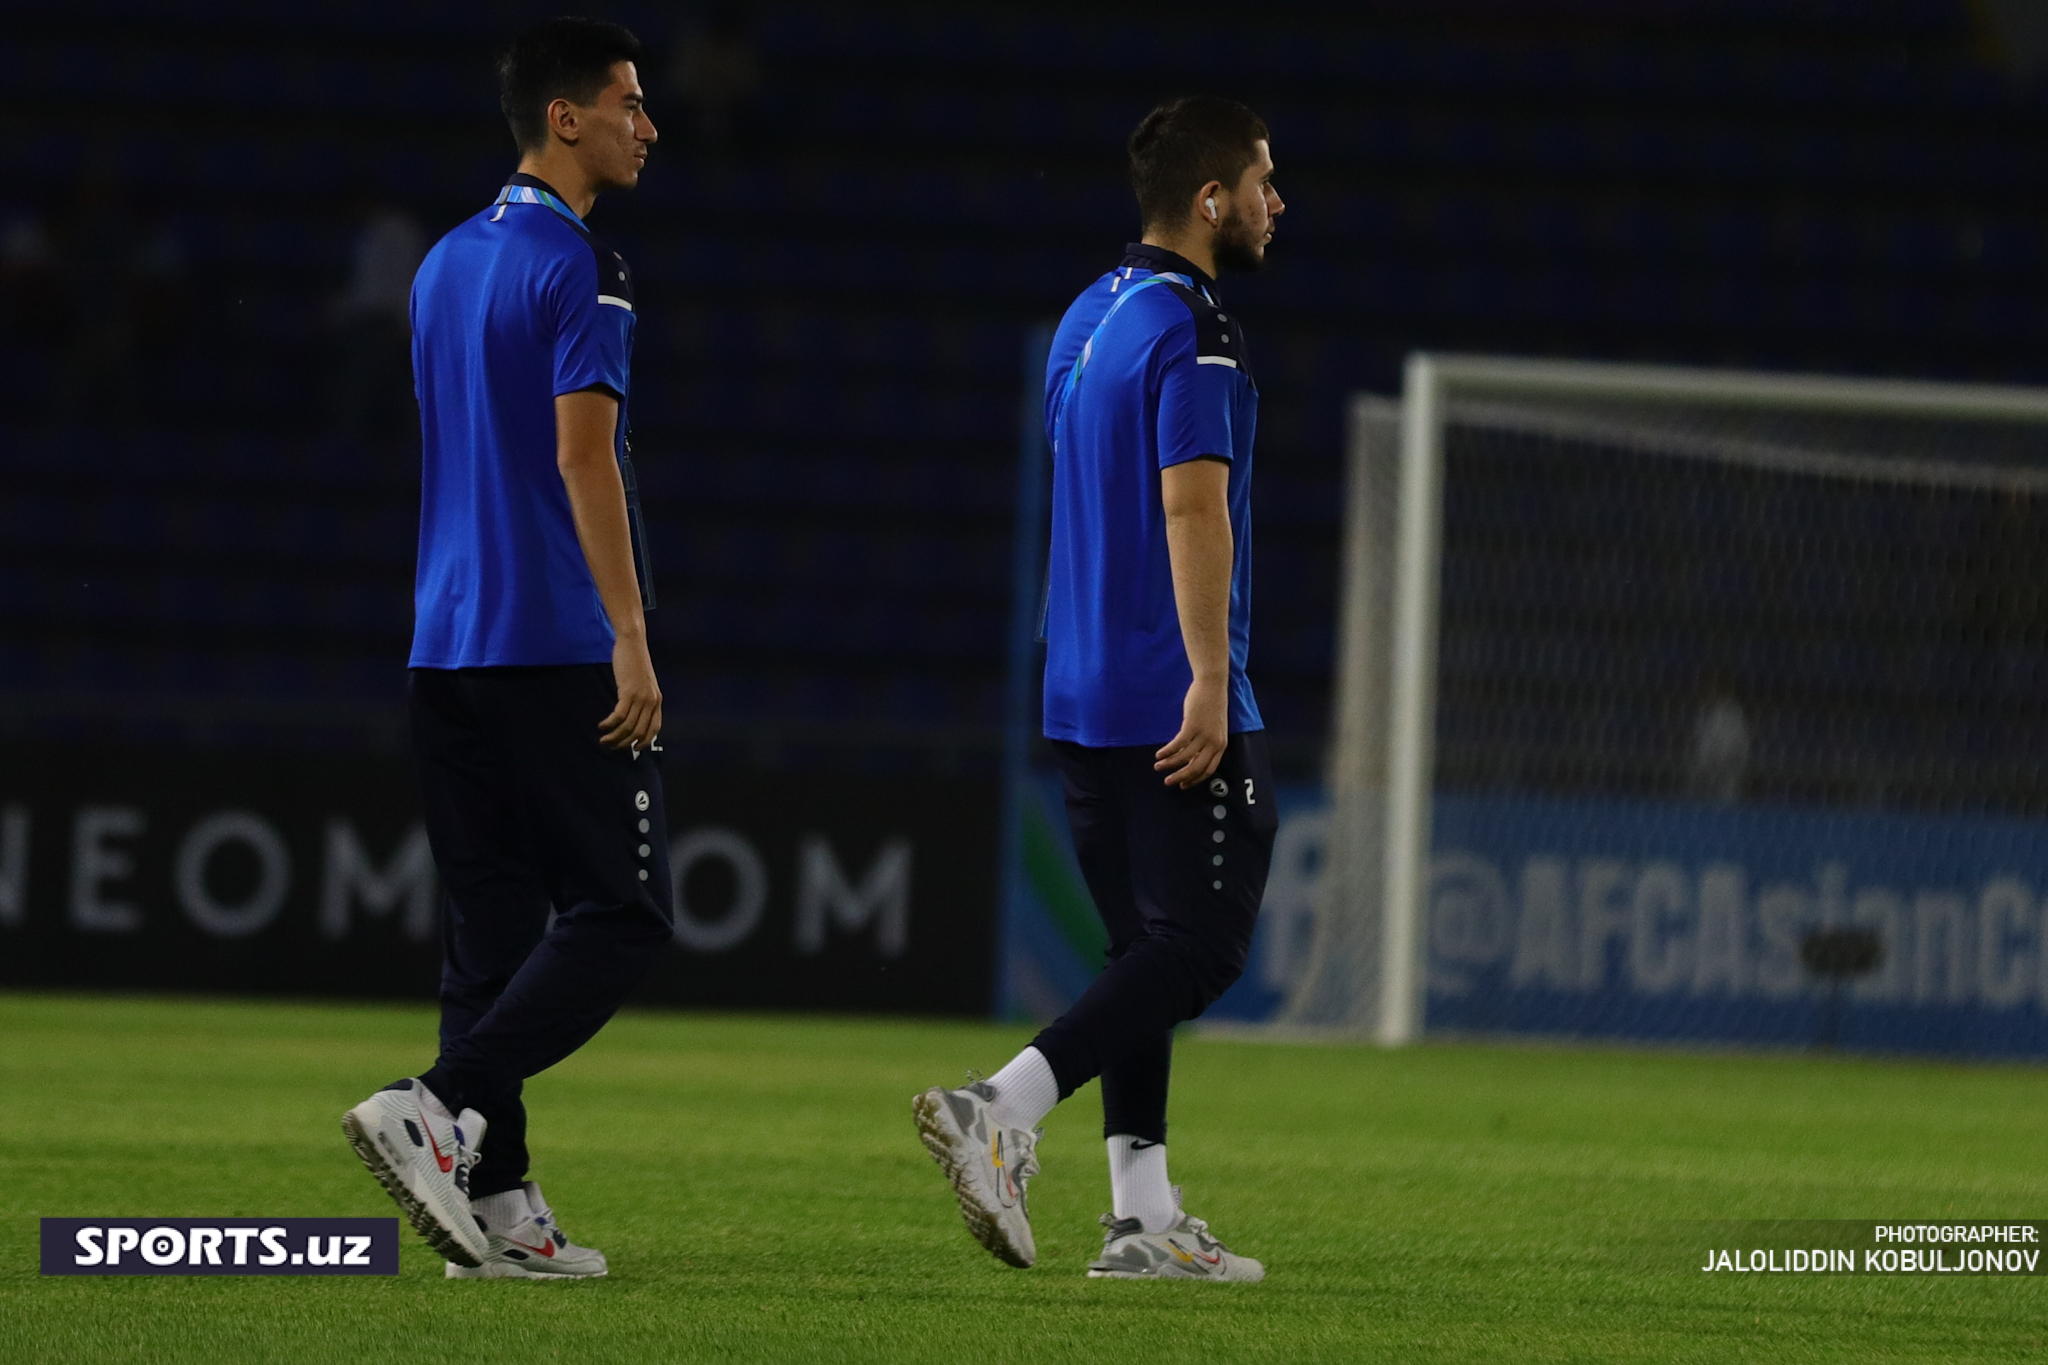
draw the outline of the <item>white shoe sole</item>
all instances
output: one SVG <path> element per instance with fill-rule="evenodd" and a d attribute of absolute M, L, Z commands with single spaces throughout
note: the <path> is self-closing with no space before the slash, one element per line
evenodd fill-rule
<path fill-rule="evenodd" d="M 1096 1269 L 1092 1268 L 1086 1272 L 1089 1279 L 1139 1280 L 1170 1280 L 1221 1284 L 1230 1283 L 1257 1283 L 1264 1279 L 1263 1269 L 1257 1276 L 1243 1276 L 1233 1279 L 1220 1276 L 1196 1275 L 1181 1273 L 1150 1273 Z"/>
<path fill-rule="evenodd" d="M 381 1125 L 374 1128 L 359 1114 L 360 1106 L 343 1115 L 342 1130 L 361 1160 L 406 1215 L 415 1229 L 445 1260 L 467 1268 L 481 1267 L 487 1255 L 487 1245 L 464 1201 L 460 1216 L 471 1224 L 466 1230 L 452 1218 L 452 1211 L 437 1209 L 435 1200 L 414 1188 L 406 1173 L 413 1159 L 401 1150 L 388 1151 L 377 1141 L 383 1130 Z"/>
<path fill-rule="evenodd" d="M 608 1269 L 571 1273 L 547 1273 L 532 1271 L 513 1263 L 496 1261 L 470 1268 L 451 1261 L 446 1266 L 445 1279 L 517 1279 L 541 1281 L 568 1281 L 607 1277 Z"/>
<path fill-rule="evenodd" d="M 912 1106 L 920 1138 L 954 1188 L 964 1221 L 977 1242 L 1003 1262 L 1018 1268 L 1030 1268 L 1035 1262 L 1035 1247 L 1020 1246 L 1007 1225 L 1006 1211 L 980 1188 L 974 1163 L 979 1157 L 979 1145 L 958 1127 L 940 1089 L 935 1088 L 917 1096 Z"/>

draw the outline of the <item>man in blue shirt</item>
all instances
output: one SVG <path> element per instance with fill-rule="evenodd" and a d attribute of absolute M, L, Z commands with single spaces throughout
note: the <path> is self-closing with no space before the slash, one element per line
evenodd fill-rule
<path fill-rule="evenodd" d="M 344 1116 L 344 1130 L 361 1158 L 447 1262 L 450 1277 L 587 1277 L 607 1272 L 602 1253 L 570 1243 L 528 1173 L 523 1081 L 568 1056 L 603 1026 L 673 932 L 662 784 L 654 755 L 662 714 L 643 613 L 654 604 L 625 429 L 635 305 L 630 269 L 583 222 L 600 191 L 634 187 L 656 133 L 643 108 L 634 35 L 596 19 L 558 18 L 522 34 L 500 61 L 503 108 L 522 154 L 519 167 L 494 204 L 444 236 L 422 264 L 412 290 L 414 369 L 423 430 L 423 492 L 410 689 L 415 754 L 429 836 L 444 889 L 441 1054 L 431 1069 L 382 1089 Z"/>
<path fill-rule="evenodd" d="M 1134 132 L 1129 149 L 1144 238 L 1071 306 L 1053 340 L 1046 379 L 1045 416 L 1055 458 L 1043 725 L 1061 764 L 1077 856 L 1109 936 L 1109 965 L 1077 1003 L 988 1081 L 919 1095 L 914 1109 L 922 1137 L 953 1183 L 971 1232 L 1002 1260 L 1024 1267 L 1036 1260 L 1024 1189 L 1035 1170 L 1035 1125 L 1090 1078 L 1101 1077 L 1114 1208 L 1092 1277 L 1260 1280 L 1260 1262 L 1232 1253 L 1183 1210 L 1167 1175 L 1164 1142 L 1173 1027 L 1202 1013 L 1242 972 L 1277 827 L 1262 721 L 1245 672 L 1249 641 L 1249 490 L 1258 398 L 1242 330 L 1215 288 L 1219 269 L 1257 270 L 1284 206 L 1274 189 L 1267 128 L 1253 112 L 1228 100 L 1191 97 L 1159 107 Z"/>

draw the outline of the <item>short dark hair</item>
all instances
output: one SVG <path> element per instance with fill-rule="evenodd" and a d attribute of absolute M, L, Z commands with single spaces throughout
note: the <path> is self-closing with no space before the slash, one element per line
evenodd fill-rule
<path fill-rule="evenodd" d="M 1255 142 L 1270 139 L 1266 123 L 1254 112 L 1238 102 L 1214 96 L 1192 96 L 1170 100 L 1151 111 L 1132 134 L 1128 144 L 1131 174 L 1144 228 L 1175 222 L 1190 211 L 1191 197 L 1211 179 L 1231 187 L 1257 157 Z"/>
<path fill-rule="evenodd" d="M 639 62 L 644 51 L 641 42 L 626 28 L 607 21 L 581 16 L 565 16 L 547 20 L 521 33 L 501 54 L 498 64 L 502 111 L 522 152 L 544 147 L 547 135 L 546 110 L 555 99 L 562 98 L 588 106 L 610 84 L 612 66 L 621 61 Z"/>

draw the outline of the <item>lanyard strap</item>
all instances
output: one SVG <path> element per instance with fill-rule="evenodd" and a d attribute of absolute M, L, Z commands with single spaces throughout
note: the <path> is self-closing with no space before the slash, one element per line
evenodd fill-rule
<path fill-rule="evenodd" d="M 1092 331 L 1067 376 L 1060 399 L 1059 415 L 1063 417 L 1079 382 L 1082 373 L 1092 355 L 1093 346 L 1110 320 L 1129 298 L 1146 288 L 1163 283 L 1177 283 L 1189 288 L 1195 288 L 1192 278 L 1179 273 L 1162 271 L 1155 273 L 1123 290 Z M 1037 639 L 1041 644 L 1048 640 L 1051 584 L 1051 566 L 1047 564 L 1041 603 Z M 1054 455 L 1059 453 L 1056 433 L 1051 442 Z M 1130 277 L 1127 269 L 1121 282 L 1128 282 Z"/>
<path fill-rule="evenodd" d="M 1069 375 L 1068 388 L 1070 393 L 1092 355 L 1092 347 L 1110 320 L 1129 299 L 1144 289 L 1158 284 L 1171 282 L 1192 288 L 1194 284 L 1189 277 L 1171 272 L 1156 272 L 1121 293 L 1091 333 Z"/>
<path fill-rule="evenodd" d="M 506 205 L 515 203 L 544 205 L 572 223 L 580 230 L 588 231 L 582 219 L 557 196 L 547 191 L 530 186 L 516 185 L 506 185 L 495 202 L 498 210 L 489 221 L 495 222 L 503 218 Z"/>
<path fill-rule="evenodd" d="M 1063 414 L 1077 387 L 1083 372 L 1091 357 L 1094 343 L 1120 308 L 1137 293 L 1151 286 L 1170 282 L 1193 288 L 1193 280 L 1187 276 L 1173 272 L 1157 272 L 1123 290 L 1095 327 L 1069 372 L 1062 391 L 1059 410 Z M 1057 455 L 1057 439 L 1052 444 Z"/>
<path fill-rule="evenodd" d="M 629 535 L 636 563 L 636 575 L 644 609 L 651 610 L 656 606 L 654 586 L 645 540 L 643 517 L 636 477 L 627 440 L 615 453 L 620 470 L 629 523 Z M 489 221 L 500 221 L 508 204 L 538 204 L 547 207 L 568 221 L 587 237 L 588 229 L 581 219 L 557 195 L 531 186 L 507 184 L 496 200 L 497 211 Z M 623 402 L 619 420 L 624 421 Z"/>

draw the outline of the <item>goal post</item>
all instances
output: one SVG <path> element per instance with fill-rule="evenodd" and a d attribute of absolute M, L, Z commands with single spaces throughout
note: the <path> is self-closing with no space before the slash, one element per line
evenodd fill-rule
<path fill-rule="evenodd" d="M 1870 599 L 1912 590 L 1881 553 L 1891 542 L 1928 561 L 1927 584 L 1987 583 L 1981 536 L 2048 537 L 2048 389 L 1420 353 L 1408 360 L 1400 401 L 1361 395 L 1351 406 L 1329 792 L 1330 831 L 1311 951 L 1276 1020 L 1407 1044 L 1422 1034 L 1437 990 L 1452 1027 L 1785 1042 L 1804 1035 L 1822 1001 L 1849 1000 L 1850 1041 L 1985 1050 L 1970 1041 L 1990 1027 L 2006 1050 L 2048 1049 L 2048 839 L 2035 847 L 2021 817 L 2048 810 L 2048 792 L 1996 765 L 2033 739 L 2017 690 L 1937 706 L 1843 694 L 1805 664 L 1808 638 L 1885 660 L 1934 651 L 1965 672 L 2011 670 L 2043 622 L 2008 613 L 1960 632 L 1933 610 L 1884 619 Z M 1698 702 L 1699 745 L 1741 754 L 1729 792 L 1708 800 L 1680 774 L 1688 680 L 1734 671 L 1743 695 Z M 1888 985 L 1826 977 L 1808 940 L 1868 924 Z M 1446 574 L 1456 585 L 1454 716 L 1440 717 Z M 1461 842 L 1449 868 L 1432 866 L 1437 798 L 1452 797 Z M 1529 621 L 1486 618 L 1489 593 L 1538 601 Z M 1989 716 L 2008 730 L 1975 749 L 1957 737 Z M 1901 840 L 1939 847 L 1918 865 L 1885 860 Z M 1609 545 L 1581 524 L 1602 515 L 1623 524 Z M 1828 556 L 1870 568 L 1863 584 Z M 1811 856 L 1811 886 L 1786 869 Z M 1446 491 L 1457 509 L 1446 544 Z M 1900 1022 L 1917 1007 L 1949 1013 Z"/>

